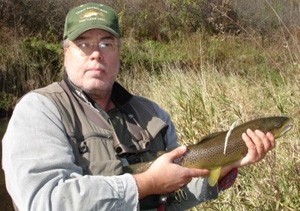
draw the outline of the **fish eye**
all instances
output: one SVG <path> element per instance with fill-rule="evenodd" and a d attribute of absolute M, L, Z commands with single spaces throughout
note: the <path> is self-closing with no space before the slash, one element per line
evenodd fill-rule
<path fill-rule="evenodd" d="M 279 122 L 275 124 L 276 129 L 277 128 L 280 128 L 282 125 L 283 124 Z"/>

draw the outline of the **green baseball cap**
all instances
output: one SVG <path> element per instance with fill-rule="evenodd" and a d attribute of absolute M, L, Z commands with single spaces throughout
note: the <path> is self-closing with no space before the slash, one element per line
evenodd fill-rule
<path fill-rule="evenodd" d="M 82 5 L 81 5 L 70 10 L 67 15 L 65 20 L 64 33 L 63 37 L 64 39 L 68 38 L 69 40 L 73 40 L 77 38 L 81 34 L 88 30 L 93 29 L 101 29 L 109 32 L 115 36 L 120 38 L 120 33 L 118 19 L 116 12 L 110 7 L 102 4 L 94 3 L 87 3 Z"/>

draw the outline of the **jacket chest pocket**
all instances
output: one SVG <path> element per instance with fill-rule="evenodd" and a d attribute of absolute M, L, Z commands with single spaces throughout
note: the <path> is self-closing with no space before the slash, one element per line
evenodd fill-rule
<path fill-rule="evenodd" d="M 116 155 L 115 151 L 112 137 L 108 135 L 104 135 L 99 133 L 92 133 L 85 136 L 83 141 L 77 142 L 78 152 L 78 164 L 83 168 L 84 174 L 93 175 L 101 175 L 106 176 L 117 175 L 122 173 L 122 164 Z"/>

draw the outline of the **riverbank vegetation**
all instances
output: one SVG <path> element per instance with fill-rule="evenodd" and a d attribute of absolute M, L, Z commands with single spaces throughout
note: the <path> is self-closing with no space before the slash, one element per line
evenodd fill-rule
<path fill-rule="evenodd" d="M 278 140 L 276 149 L 261 163 L 242 169 L 234 186 L 222 194 L 219 199 L 202 204 L 191 210 L 300 210 L 299 194 L 300 160 L 298 153 L 300 149 L 299 133 L 300 97 L 300 2 L 291 0 L 255 0 L 251 1 L 243 0 L 201 0 L 127 1 L 101 1 L 115 7 L 119 15 L 122 28 L 122 67 L 118 80 L 134 93 L 153 99 L 170 113 L 178 131 L 179 139 L 182 144 L 189 144 L 210 133 L 227 129 L 236 120 L 243 122 L 257 117 L 273 115 L 286 115 L 293 118 L 294 128 L 289 134 Z M 37 4 L 37 0 L 3 0 L 0 4 L 0 40 L 1 44 L 0 55 L 0 110 L 5 116 L 11 112 L 18 98 L 29 91 L 60 79 L 63 71 L 61 42 L 64 18 L 69 7 L 85 1 L 50 0 Z"/>
<path fill-rule="evenodd" d="M 200 205 L 190 210 L 233 210 L 299 210 L 300 206 L 299 194 L 300 186 L 299 180 L 300 176 L 300 159 L 299 155 L 300 145 L 299 137 L 300 133 L 299 126 L 299 105 L 300 93 L 298 80 L 300 73 L 299 69 L 288 70 L 284 73 L 275 73 L 271 70 L 265 69 L 261 72 L 252 71 L 247 73 L 223 72 L 209 64 L 203 64 L 200 69 L 193 67 L 184 70 L 180 67 L 165 67 L 161 74 L 157 75 L 146 72 L 122 73 L 119 78 L 122 84 L 130 88 L 132 92 L 146 96 L 154 100 L 164 107 L 171 115 L 177 129 L 180 143 L 187 145 L 196 142 L 200 137 L 217 131 L 228 130 L 231 124 L 236 121 L 240 123 L 259 117 L 277 115 L 286 115 L 292 118 L 294 127 L 287 135 L 277 140 L 277 146 L 263 161 L 254 165 L 240 169 L 237 181 L 231 188 L 222 193 L 218 199 Z"/>
<path fill-rule="evenodd" d="M 300 36 L 299 27 L 300 20 L 299 7 L 299 2 L 291 0 L 278 1 L 274 0 L 254 0 L 250 2 L 246 0 L 215 0 L 211 1 L 203 0 L 181 0 L 153 1 L 149 2 L 145 0 L 131 1 L 102 1 L 109 4 L 119 13 L 123 40 L 122 55 L 122 71 L 128 72 L 137 70 L 157 73 L 167 66 L 188 69 L 193 67 L 199 72 L 204 64 L 209 64 L 220 71 L 247 75 L 253 72 L 265 75 L 265 70 L 273 70 L 274 74 L 280 74 L 287 68 L 299 68 L 299 49 L 298 40 Z M 18 98 L 30 90 L 43 86 L 61 78 L 61 74 L 63 70 L 61 42 L 65 15 L 69 8 L 85 1 L 81 0 L 50 0 L 46 1 L 38 0 L 1 0 L 0 5 L 0 83 L 1 87 L 0 96 L 0 114 L 9 115 Z"/>

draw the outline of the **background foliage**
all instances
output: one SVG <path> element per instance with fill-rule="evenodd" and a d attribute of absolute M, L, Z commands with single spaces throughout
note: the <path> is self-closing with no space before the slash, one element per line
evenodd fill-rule
<path fill-rule="evenodd" d="M 295 45 L 299 38 L 300 8 L 300 1 L 290 0 L 249 0 L 156 0 L 151 1 L 143 0 L 118 0 L 114 1 L 104 0 L 99 2 L 106 3 L 114 8 L 119 14 L 123 37 L 122 60 L 122 69 L 127 72 L 142 67 L 147 71 L 157 72 L 166 65 L 178 65 L 184 68 L 198 65 L 204 62 L 208 62 L 225 71 L 229 69 L 245 74 L 252 68 L 263 66 L 280 70 L 287 64 L 299 62 L 299 45 Z M 5 103 L 1 103 L 0 108 L 2 115 L 12 108 L 17 98 L 32 89 L 40 87 L 60 78 L 62 70 L 62 52 L 59 44 L 62 38 L 64 19 L 69 8 L 88 1 L 78 0 L 0 0 L 0 82 L 2 99 L 7 99 Z M 200 42 L 192 38 L 199 35 L 203 38 Z M 266 52 L 265 50 L 270 49 L 275 52 Z"/>

